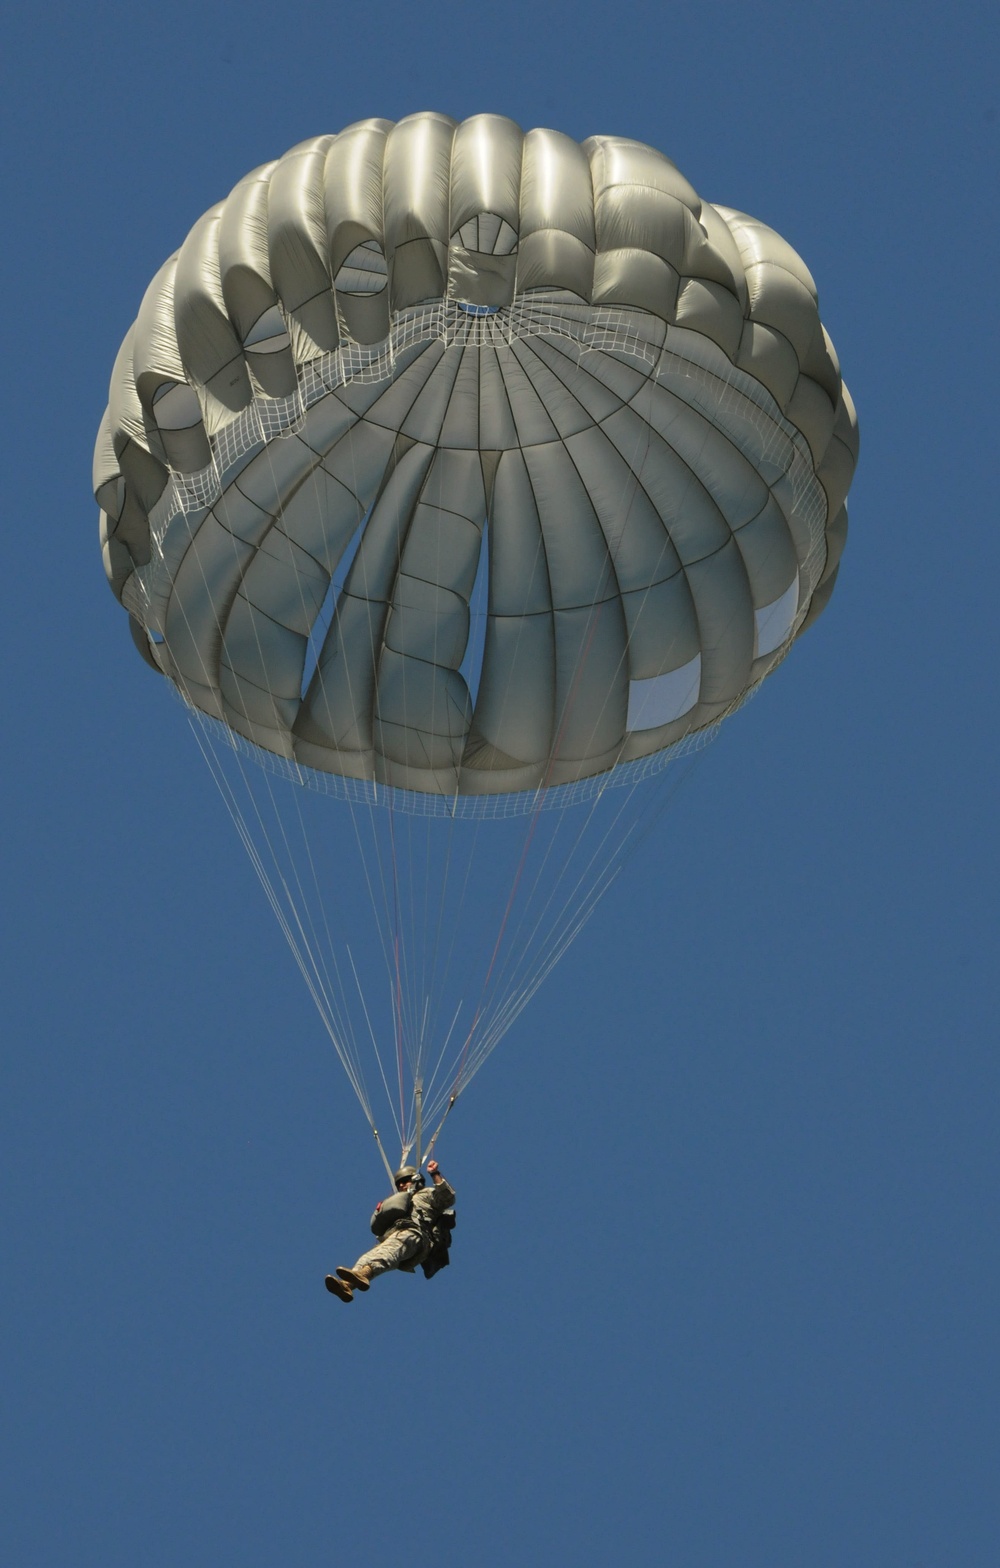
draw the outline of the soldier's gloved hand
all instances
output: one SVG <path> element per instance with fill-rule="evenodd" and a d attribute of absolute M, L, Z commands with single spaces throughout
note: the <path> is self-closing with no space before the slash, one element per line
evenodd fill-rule
<path fill-rule="evenodd" d="M 438 1161 L 432 1160 L 427 1163 L 427 1171 L 432 1177 L 438 1172 L 439 1168 Z"/>

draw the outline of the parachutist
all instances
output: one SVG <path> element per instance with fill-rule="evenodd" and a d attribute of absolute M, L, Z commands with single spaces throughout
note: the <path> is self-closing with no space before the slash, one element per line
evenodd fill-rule
<path fill-rule="evenodd" d="M 442 1175 L 436 1161 L 428 1161 L 427 1169 L 433 1183 L 429 1191 L 418 1168 L 403 1166 L 394 1173 L 395 1192 L 377 1205 L 371 1220 L 371 1230 L 378 1239 L 376 1245 L 361 1256 L 352 1268 L 340 1266 L 325 1278 L 326 1289 L 346 1303 L 353 1300 L 355 1291 L 368 1291 L 372 1279 L 385 1272 L 396 1270 L 413 1273 L 419 1264 L 427 1278 L 449 1264 L 448 1250 L 455 1221 L 452 1207 L 455 1201 L 455 1191 Z"/>

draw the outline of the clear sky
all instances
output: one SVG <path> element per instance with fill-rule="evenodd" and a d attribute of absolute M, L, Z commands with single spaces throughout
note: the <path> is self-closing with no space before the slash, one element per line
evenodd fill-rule
<path fill-rule="evenodd" d="M 5 1227 L 0 1561 L 14 1568 L 254 1568 L 419 1556 L 445 1568 L 660 1562 L 690 1568 L 992 1568 L 1000 1559 L 997 1519 L 997 579 L 997 24 L 993 7 L 862 4 L 522 4 L 114 3 L 9 7 L 2 29 L 5 529 L 4 1036 L 0 1152 Z M 461 1196 L 453 1267 L 438 1279 L 391 1277 L 347 1310 L 323 1291 L 322 1273 L 358 1252 L 384 1179 L 368 1134 L 191 741 L 181 710 L 136 656 L 101 571 L 89 465 L 112 362 L 149 278 L 198 217 L 248 170 L 318 131 L 426 108 L 647 140 L 673 157 L 703 197 L 756 214 L 786 235 L 808 262 L 860 416 L 863 447 L 841 580 L 826 615 L 701 762 L 654 838 L 461 1103 L 440 1155 Z"/>

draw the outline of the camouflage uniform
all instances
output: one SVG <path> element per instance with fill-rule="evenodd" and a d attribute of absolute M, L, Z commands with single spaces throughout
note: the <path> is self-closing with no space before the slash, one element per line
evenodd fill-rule
<path fill-rule="evenodd" d="M 431 1245 L 430 1226 L 443 1211 L 452 1207 L 455 1201 L 455 1191 L 443 1178 L 439 1183 L 431 1185 L 413 1195 L 411 1214 L 394 1225 L 373 1248 L 363 1254 L 354 1265 L 355 1272 L 364 1266 L 371 1270 L 372 1278 L 390 1270 L 399 1269 L 412 1273 L 428 1254 Z"/>

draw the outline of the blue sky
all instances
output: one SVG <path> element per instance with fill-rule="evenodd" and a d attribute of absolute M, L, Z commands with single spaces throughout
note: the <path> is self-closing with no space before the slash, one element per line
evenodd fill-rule
<path fill-rule="evenodd" d="M 0 1490 L 0 1559 L 14 1568 L 250 1568 L 429 1553 L 441 1568 L 664 1562 L 682 1568 L 986 1568 L 998 1561 L 997 1474 L 996 658 L 997 22 L 985 4 L 944 8 L 575 4 L 194 5 L 21 7 L 3 23 L 6 524 L 4 870 L 7 898 L 2 1123 L 5 1465 Z M 705 198 L 753 212 L 787 236 L 808 262 L 860 416 L 863 442 L 841 582 L 823 619 L 698 766 L 656 834 L 461 1104 L 440 1154 L 461 1195 L 453 1269 L 433 1283 L 392 1277 L 347 1312 L 321 1288 L 324 1269 L 359 1250 L 383 1179 L 369 1137 L 192 744 L 182 714 L 135 655 L 100 569 L 89 462 L 114 354 L 153 272 L 201 213 L 252 167 L 316 132 L 426 108 L 641 138 L 669 153 Z"/>

